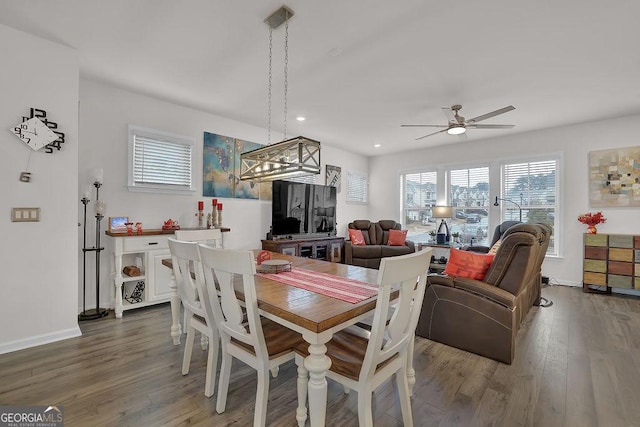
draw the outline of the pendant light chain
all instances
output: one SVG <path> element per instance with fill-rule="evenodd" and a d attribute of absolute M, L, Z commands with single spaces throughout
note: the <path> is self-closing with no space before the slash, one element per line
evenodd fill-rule
<path fill-rule="evenodd" d="M 287 115 L 288 111 L 287 107 L 288 85 L 288 21 L 289 17 L 287 12 L 285 18 L 285 41 L 284 48 L 285 46 L 284 65 L 284 140 L 288 139 L 287 138 Z"/>
<path fill-rule="evenodd" d="M 268 75 L 268 137 L 267 144 L 269 145 L 271 142 L 271 121 L 272 99 L 272 36 L 273 30 L 270 26 L 269 33 L 269 42 Z"/>

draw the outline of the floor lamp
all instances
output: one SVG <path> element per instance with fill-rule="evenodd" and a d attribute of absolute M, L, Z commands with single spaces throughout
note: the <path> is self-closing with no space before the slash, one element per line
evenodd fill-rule
<path fill-rule="evenodd" d="M 522 222 L 522 209 L 521 205 L 512 200 L 503 198 L 499 198 L 497 195 L 495 198 L 494 206 L 499 206 L 499 200 L 512 203 L 518 207 L 519 211 L 519 221 Z"/>
<path fill-rule="evenodd" d="M 83 244 L 82 253 L 83 251 L 83 310 L 78 316 L 78 321 L 97 319 L 107 316 L 108 312 L 105 308 L 100 308 L 99 302 L 100 298 L 100 259 L 101 251 L 105 249 L 101 246 L 100 237 L 100 227 L 101 221 L 104 217 L 105 203 L 99 200 L 99 190 L 102 185 L 102 170 L 96 170 L 93 185 L 96 189 L 96 204 L 95 208 L 96 230 L 95 247 L 87 247 L 86 239 L 87 223 L 87 204 L 90 203 L 88 190 L 83 196 L 81 200 L 84 206 Z M 95 309 L 86 310 L 86 266 L 87 262 L 86 258 L 88 252 L 95 252 L 96 273 L 95 280 L 96 304 Z"/>

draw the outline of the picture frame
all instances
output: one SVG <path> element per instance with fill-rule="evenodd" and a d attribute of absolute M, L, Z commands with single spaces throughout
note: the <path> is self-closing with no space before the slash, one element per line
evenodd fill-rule
<path fill-rule="evenodd" d="M 337 166 L 330 165 L 326 165 L 326 171 L 325 182 L 327 186 L 332 186 L 336 187 L 336 192 L 340 194 L 341 188 L 341 167 Z"/>
<path fill-rule="evenodd" d="M 127 231 L 125 223 L 129 222 L 129 217 L 121 216 L 116 216 L 114 217 L 109 217 L 108 226 L 108 231 L 111 233 L 123 233 Z"/>
<path fill-rule="evenodd" d="M 589 206 L 594 207 L 640 207 L 640 146 L 633 146 L 593 151 L 589 152 Z"/>

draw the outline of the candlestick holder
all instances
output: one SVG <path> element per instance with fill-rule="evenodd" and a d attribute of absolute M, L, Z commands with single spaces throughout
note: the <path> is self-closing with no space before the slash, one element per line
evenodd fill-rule
<path fill-rule="evenodd" d="M 108 312 L 106 309 L 100 307 L 99 301 L 100 297 L 100 259 L 101 251 L 105 249 L 100 244 L 100 228 L 101 222 L 104 217 L 105 203 L 99 200 L 99 190 L 102 184 L 100 180 L 96 179 L 93 185 L 96 189 L 96 211 L 95 215 L 96 221 L 96 227 L 95 247 L 88 248 L 86 243 L 87 215 L 87 205 L 90 201 L 86 194 L 82 197 L 81 201 L 84 206 L 83 239 L 83 310 L 78 316 L 79 321 L 98 319 L 107 316 Z M 95 282 L 96 302 L 95 309 L 86 310 L 86 258 L 87 252 L 95 252 L 95 259 L 96 271 Z"/>
<path fill-rule="evenodd" d="M 201 229 L 205 228 L 204 225 L 204 211 L 201 209 L 200 208 L 196 214 L 198 221 L 198 228 Z"/>
<path fill-rule="evenodd" d="M 216 226 L 221 227 L 222 225 L 222 210 L 223 206 L 220 202 L 216 207 L 217 215 L 216 220 Z"/>

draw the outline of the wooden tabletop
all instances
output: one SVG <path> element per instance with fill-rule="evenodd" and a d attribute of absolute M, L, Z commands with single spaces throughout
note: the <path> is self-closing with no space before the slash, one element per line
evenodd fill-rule
<path fill-rule="evenodd" d="M 322 332 L 339 325 L 345 321 L 366 313 L 374 309 L 376 302 L 375 296 L 355 304 L 278 282 L 256 275 L 255 282 L 259 309 L 316 333 Z M 366 282 L 376 285 L 378 271 L 361 267 L 306 258 L 290 256 L 272 252 L 272 259 L 285 259 L 290 261 L 294 267 L 336 275 Z M 241 278 L 237 276 L 236 289 L 239 298 L 243 299 Z M 166 266 L 171 267 L 171 259 L 165 259 L 161 262 Z M 256 254 L 260 251 L 255 249 Z"/>

